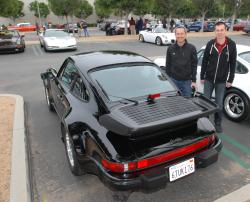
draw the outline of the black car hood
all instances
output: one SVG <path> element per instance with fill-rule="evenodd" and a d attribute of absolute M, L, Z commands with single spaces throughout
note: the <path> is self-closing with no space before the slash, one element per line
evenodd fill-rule
<path fill-rule="evenodd" d="M 217 105 L 209 100 L 202 96 L 197 97 L 193 98 L 187 98 L 180 96 L 174 96 L 170 97 L 162 97 L 158 99 L 153 103 L 141 102 L 137 105 L 133 104 L 122 106 L 112 109 L 109 114 L 102 115 L 99 119 L 100 124 L 102 125 L 110 131 L 123 136 L 140 137 L 146 134 L 154 132 L 177 125 L 194 120 L 196 121 L 198 118 L 206 116 L 209 114 L 214 113 L 217 109 Z"/>

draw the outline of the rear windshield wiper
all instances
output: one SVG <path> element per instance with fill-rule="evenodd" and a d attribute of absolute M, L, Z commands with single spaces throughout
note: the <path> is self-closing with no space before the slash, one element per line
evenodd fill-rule
<path fill-rule="evenodd" d="M 135 105 L 138 105 L 140 103 L 136 100 L 135 100 L 127 98 L 117 96 L 111 95 L 107 95 L 115 98 L 118 98 L 129 101 L 135 103 Z"/>
<path fill-rule="evenodd" d="M 134 100 L 122 97 L 112 95 L 107 94 L 103 87 L 102 86 L 97 80 L 95 80 L 99 86 L 106 97 L 110 100 L 109 97 L 112 96 L 111 97 L 123 99 L 131 102 L 135 103 L 135 105 L 138 105 L 140 103 L 136 100 Z"/>

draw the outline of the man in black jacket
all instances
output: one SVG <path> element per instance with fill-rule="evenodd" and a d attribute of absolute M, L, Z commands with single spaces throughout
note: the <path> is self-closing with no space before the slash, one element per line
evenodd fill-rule
<path fill-rule="evenodd" d="M 216 38 L 211 40 L 207 43 L 203 58 L 201 72 L 200 77 L 201 81 L 204 85 L 204 95 L 210 99 L 212 95 L 213 90 L 215 89 L 215 101 L 219 107 L 219 111 L 215 114 L 214 118 L 215 126 L 217 132 L 222 132 L 222 125 L 221 127 L 222 118 L 223 100 L 226 88 L 230 88 L 234 79 L 235 70 L 237 53 L 236 46 L 235 42 L 226 36 L 226 26 L 224 22 L 217 22 L 215 26 L 215 32 Z"/>
<path fill-rule="evenodd" d="M 175 29 L 176 43 L 170 46 L 167 51 L 166 60 L 166 70 L 167 74 L 168 74 L 179 89 L 182 95 L 187 97 L 191 97 L 192 89 L 192 87 L 196 88 L 196 84 L 197 62 L 197 54 L 196 49 L 192 44 L 188 43 L 186 39 L 187 31 L 185 27 L 184 26 L 180 26 Z"/>

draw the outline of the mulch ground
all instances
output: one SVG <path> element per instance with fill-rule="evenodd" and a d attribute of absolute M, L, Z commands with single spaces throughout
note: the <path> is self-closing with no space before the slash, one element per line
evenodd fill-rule
<path fill-rule="evenodd" d="M 5 96 L 0 96 L 0 201 L 3 202 L 9 202 L 10 198 L 10 186 L 11 164 L 11 156 L 12 142 L 13 126 L 13 122 L 15 106 L 15 99 L 11 97 Z"/>

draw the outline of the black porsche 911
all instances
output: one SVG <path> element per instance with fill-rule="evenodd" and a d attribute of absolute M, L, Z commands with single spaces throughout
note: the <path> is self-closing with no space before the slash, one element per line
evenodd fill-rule
<path fill-rule="evenodd" d="M 0 30 L 0 51 L 1 53 L 10 52 L 24 52 L 25 48 L 25 43 L 23 38 L 24 36 L 20 34 L 17 30 Z"/>
<path fill-rule="evenodd" d="M 45 89 L 46 100 L 50 110 L 56 111 L 61 121 L 62 139 L 65 145 L 66 154 L 72 174 L 78 175 L 89 173 L 97 175 L 106 185 L 116 190 L 152 190 L 165 187 L 167 182 L 171 182 L 195 172 L 196 168 L 206 167 L 218 160 L 218 156 L 223 144 L 216 134 L 213 126 L 207 118 L 209 114 L 214 113 L 218 107 L 211 101 L 202 96 L 187 98 L 182 96 L 166 74 L 149 59 L 131 52 L 115 51 L 101 51 L 99 52 L 91 52 L 74 55 L 66 59 L 58 72 L 52 68 L 41 74 Z"/>

